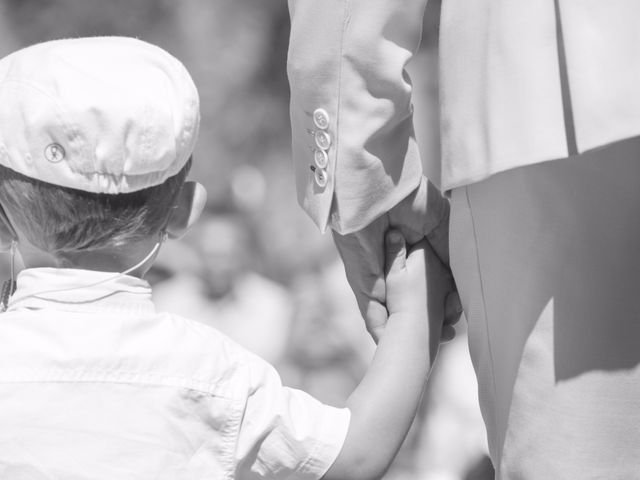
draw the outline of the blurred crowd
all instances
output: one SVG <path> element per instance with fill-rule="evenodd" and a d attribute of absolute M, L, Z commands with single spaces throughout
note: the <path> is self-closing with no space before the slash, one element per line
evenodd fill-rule
<path fill-rule="evenodd" d="M 202 124 L 191 177 L 205 184 L 210 194 L 205 218 L 183 240 L 166 243 L 148 277 L 159 309 L 176 313 L 213 326 L 275 365 L 288 385 L 303 389 L 323 401 L 339 407 L 358 383 L 376 348 L 367 333 L 329 235 L 321 235 L 296 204 L 290 153 L 286 59 L 289 23 L 286 0 L 64 0 L 0 0 L 0 57 L 26 45 L 55 38 L 90 35 L 128 35 L 155 43 L 181 58 L 193 76 L 201 94 Z M 414 480 L 480 480 L 494 478 L 486 454 L 485 434 L 477 403 L 477 386 L 469 358 L 463 319 L 456 339 L 442 348 L 413 430 L 386 478 Z M 439 155 L 436 71 L 439 1 L 431 1 L 428 8 L 422 48 L 411 66 L 415 92 L 417 134 L 423 155 Z M 7 276 L 8 259 L 2 256 L 2 273 Z"/>

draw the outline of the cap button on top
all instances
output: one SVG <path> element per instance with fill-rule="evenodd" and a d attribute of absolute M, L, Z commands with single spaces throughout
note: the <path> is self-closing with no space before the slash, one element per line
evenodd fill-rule
<path fill-rule="evenodd" d="M 327 111 L 321 108 L 317 108 L 313 113 L 313 120 L 316 127 L 320 129 L 325 130 L 329 127 L 329 122 L 330 120 Z"/>
<path fill-rule="evenodd" d="M 323 188 L 326 186 L 328 179 L 327 173 L 326 173 L 325 169 L 321 168 L 316 168 L 314 172 L 314 178 L 316 183 L 319 187 Z"/>
<path fill-rule="evenodd" d="M 326 152 L 327 151 L 315 149 L 314 154 L 314 158 L 316 166 L 320 168 L 326 168 L 328 164 L 328 156 Z"/>
<path fill-rule="evenodd" d="M 314 137 L 315 135 L 315 142 L 319 149 L 324 150 L 328 150 L 331 145 L 331 137 L 327 132 L 323 131 L 316 131 Z"/>

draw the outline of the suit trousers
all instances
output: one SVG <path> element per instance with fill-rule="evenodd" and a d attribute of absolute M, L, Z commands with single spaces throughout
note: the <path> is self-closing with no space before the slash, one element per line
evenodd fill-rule
<path fill-rule="evenodd" d="M 640 140 L 630 139 L 573 157 L 516 168 L 495 175 L 483 181 L 454 189 L 451 196 L 450 246 L 452 267 L 468 322 L 470 350 L 479 385 L 480 405 L 487 429 L 491 457 L 500 479 L 640 479 L 640 250 Z"/>

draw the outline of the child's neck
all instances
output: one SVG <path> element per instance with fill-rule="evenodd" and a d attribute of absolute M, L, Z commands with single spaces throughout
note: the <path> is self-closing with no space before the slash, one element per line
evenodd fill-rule
<path fill-rule="evenodd" d="M 25 268 L 49 267 L 54 268 L 65 268 L 112 272 L 124 272 L 139 264 L 145 257 L 150 256 L 144 263 L 130 273 L 130 275 L 142 277 L 150 267 L 157 254 L 157 249 L 151 256 L 150 254 L 156 246 L 157 241 L 151 240 L 145 240 L 130 244 L 89 251 L 55 254 L 27 249 L 19 247 Z"/>

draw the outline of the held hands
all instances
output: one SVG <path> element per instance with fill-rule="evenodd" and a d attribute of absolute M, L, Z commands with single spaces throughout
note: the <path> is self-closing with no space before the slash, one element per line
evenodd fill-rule
<path fill-rule="evenodd" d="M 449 288 L 446 297 L 441 302 L 444 309 L 445 321 L 442 336 L 442 340 L 451 340 L 456 333 L 452 326 L 456 323 L 462 311 L 452 275 L 449 268 L 448 233 L 449 205 L 436 188 L 423 177 L 418 188 L 386 214 L 380 217 L 362 230 L 351 234 L 343 235 L 333 232 L 333 238 L 344 264 L 348 281 L 356 297 L 360 311 L 366 322 L 368 331 L 376 342 L 387 321 L 388 315 L 386 301 L 384 235 L 390 226 L 399 229 L 409 246 L 426 238 L 440 260 L 443 268 L 437 270 L 441 282 Z M 430 270 L 431 265 L 427 265 L 425 269 Z M 429 298 L 430 303 L 437 300 Z M 423 300 L 427 292 L 423 291 Z"/>
<path fill-rule="evenodd" d="M 408 251 L 403 235 L 397 230 L 391 229 L 386 233 L 385 252 L 386 306 L 389 316 L 398 315 L 421 317 L 426 318 L 428 314 L 425 294 L 427 290 L 426 267 L 428 253 L 430 265 L 437 258 L 428 243 L 424 240 L 415 245 Z M 436 264 L 437 267 L 442 268 L 442 266 Z"/>
<path fill-rule="evenodd" d="M 385 244 L 386 266 L 386 305 L 389 315 L 389 322 L 403 321 L 408 322 L 417 320 L 421 322 L 428 322 L 429 327 L 428 336 L 431 341 L 430 350 L 434 358 L 441 336 L 450 335 L 442 329 L 454 330 L 452 325 L 443 325 L 445 304 L 446 297 L 454 286 L 442 280 L 447 277 L 448 268 L 442 263 L 426 239 L 411 247 L 408 253 L 405 240 L 399 230 L 392 229 L 387 232 Z M 383 331 L 379 329 L 376 333 L 382 337 Z"/>
<path fill-rule="evenodd" d="M 351 412 L 349 429 L 340 453 L 324 477 L 326 480 L 352 478 L 381 478 L 390 465 L 414 420 L 427 379 L 437 353 L 443 322 L 445 297 L 453 286 L 442 281 L 448 270 L 424 238 L 408 252 L 404 237 L 398 229 L 391 229 L 386 236 L 382 234 L 384 269 L 383 277 L 386 284 L 386 308 L 389 312 L 388 323 L 370 331 L 381 338 L 373 359 L 362 380 L 347 400 L 346 405 Z"/>

